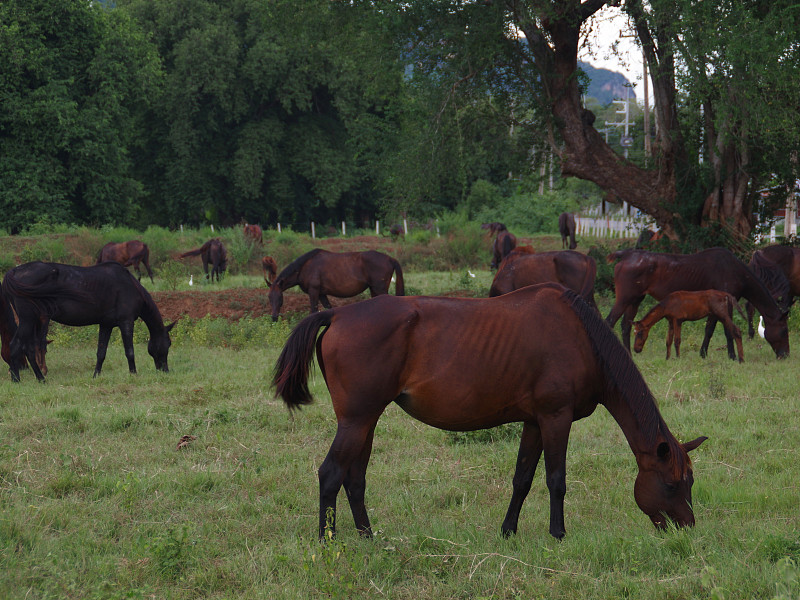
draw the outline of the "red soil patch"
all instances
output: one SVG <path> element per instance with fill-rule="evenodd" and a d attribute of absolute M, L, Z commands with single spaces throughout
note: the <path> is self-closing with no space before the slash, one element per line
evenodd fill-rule
<path fill-rule="evenodd" d="M 246 316 L 258 317 L 271 315 L 271 307 L 267 295 L 269 290 L 265 289 L 249 288 L 238 288 L 219 291 L 164 291 L 151 293 L 165 321 L 169 322 L 181 317 L 199 319 L 209 315 L 213 317 L 223 317 L 229 320 L 238 320 Z M 311 308 L 307 295 L 288 291 L 284 295 L 284 301 L 281 311 L 281 315 L 292 313 L 307 314 Z M 334 307 L 359 301 L 360 297 L 341 299 L 330 297 L 331 302 Z"/>

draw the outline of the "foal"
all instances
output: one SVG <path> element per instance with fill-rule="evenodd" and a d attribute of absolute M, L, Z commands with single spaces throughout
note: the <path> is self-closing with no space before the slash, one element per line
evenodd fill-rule
<path fill-rule="evenodd" d="M 732 342 L 735 338 L 740 362 L 743 362 L 742 331 L 733 323 L 732 314 L 734 306 L 745 319 L 747 318 L 735 299 L 730 293 L 716 290 L 704 290 L 702 291 L 676 291 L 671 293 L 648 313 L 642 320 L 633 323 L 635 333 L 634 352 L 641 352 L 652 326 L 663 318 L 667 318 L 669 326 L 666 343 L 666 358 L 670 359 L 670 350 L 674 339 L 676 357 L 679 357 L 681 338 L 681 322 L 700 320 L 712 315 L 722 322 L 727 340 L 729 358 L 736 360 Z"/>

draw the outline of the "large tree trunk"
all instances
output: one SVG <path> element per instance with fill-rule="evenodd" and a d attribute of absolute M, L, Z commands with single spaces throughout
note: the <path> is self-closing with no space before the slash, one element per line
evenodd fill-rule
<path fill-rule="evenodd" d="M 626 160 L 612 149 L 593 126 L 594 115 L 583 109 L 576 74 L 581 25 L 608 2 L 604 0 L 560 0 L 556 3 L 510 0 L 513 11 L 531 49 L 549 101 L 561 144 L 553 149 L 560 159 L 562 174 L 593 181 L 605 191 L 652 216 L 669 239 L 677 239 L 685 227 L 676 208 L 676 173 L 691 173 L 683 137 L 678 123 L 673 43 L 675 18 L 670 13 L 649 16 L 661 19 L 654 27 L 649 23 L 640 0 L 627 0 L 624 8 L 632 19 L 652 76 L 656 118 L 659 125 L 653 146 L 654 162 L 652 168 L 644 169 Z M 702 198 L 697 198 L 697 212 L 689 217 L 695 224 L 719 222 L 736 237 L 747 237 L 752 227 L 747 191 L 750 177 L 746 170 L 749 161 L 745 145 L 716 148 L 711 142 L 709 149 L 714 159 L 718 179 L 715 191 L 707 197 L 701 211 Z"/>
<path fill-rule="evenodd" d="M 565 175 L 593 181 L 604 190 L 653 217 L 667 236 L 674 240 L 677 236 L 675 219 L 679 216 L 671 209 L 675 199 L 675 157 L 674 142 L 675 132 L 669 126 L 675 126 L 673 74 L 669 71 L 666 77 L 656 77 L 654 88 L 656 109 L 661 125 L 655 144 L 655 166 L 651 169 L 643 169 L 626 160 L 612 149 L 593 126 L 594 114 L 582 108 L 576 72 L 579 39 L 581 24 L 606 3 L 600 0 L 581 2 L 575 0 L 567 0 L 557 3 L 558 14 L 528 20 L 520 19 L 520 26 L 534 55 L 551 103 L 551 109 L 563 144 L 553 149 L 561 160 L 561 171 Z"/>

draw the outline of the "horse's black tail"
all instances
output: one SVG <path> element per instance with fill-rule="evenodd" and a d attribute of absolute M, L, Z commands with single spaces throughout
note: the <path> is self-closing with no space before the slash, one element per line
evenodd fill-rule
<path fill-rule="evenodd" d="M 183 258 L 187 257 L 200 255 L 205 249 L 205 244 L 203 247 L 188 251 L 181 254 L 180 254 L 179 258 Z"/>
<path fill-rule="evenodd" d="M 290 335 L 279 357 L 274 369 L 273 384 L 276 390 L 276 397 L 280 396 L 290 410 L 297 408 L 302 405 L 311 404 L 313 398 L 308 387 L 308 379 L 310 367 L 313 358 L 319 329 L 324 326 L 330 326 L 335 312 L 331 309 L 312 314 L 302 320 L 294 329 Z"/>
<path fill-rule="evenodd" d="M 395 292 L 397 296 L 405 296 L 404 285 L 404 279 L 402 269 L 400 263 L 395 259 L 390 257 L 390 259 L 394 269 L 396 275 L 395 280 Z"/>

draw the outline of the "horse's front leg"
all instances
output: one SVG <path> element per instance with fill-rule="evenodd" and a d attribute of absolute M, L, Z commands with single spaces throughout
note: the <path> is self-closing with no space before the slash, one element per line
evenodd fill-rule
<path fill-rule="evenodd" d="M 92 377 L 95 378 L 101 373 L 102 366 L 106 356 L 110 336 L 113 328 L 105 325 L 100 325 L 99 329 L 98 340 L 96 366 Z"/>
<path fill-rule="evenodd" d="M 564 412 L 556 418 L 550 419 L 545 423 L 540 423 L 546 471 L 546 481 L 550 496 L 550 524 L 549 531 L 552 536 L 558 539 L 564 538 L 565 533 L 564 510 L 564 499 L 566 492 L 566 455 L 572 415 Z"/>
<path fill-rule="evenodd" d="M 748 336 L 751 340 L 754 338 L 755 332 L 753 324 L 753 321 L 755 309 L 753 305 L 747 300 L 745 307 L 747 319 L 748 331 Z"/>
<path fill-rule="evenodd" d="M 705 335 L 700 350 L 700 356 L 704 358 L 707 356 L 709 344 L 718 320 L 716 316 L 712 315 L 709 315 L 706 325 L 705 330 Z"/>
<path fill-rule="evenodd" d="M 130 373 L 135 374 L 137 373 L 135 363 L 133 337 L 134 327 L 134 321 L 124 322 L 119 324 L 119 326 L 125 353 L 129 367 Z"/>
<path fill-rule="evenodd" d="M 513 487 L 512 497 L 504 520 L 500 531 L 504 537 L 516 534 L 520 510 L 529 492 L 542 451 L 542 441 L 541 432 L 537 424 L 525 422 L 523 428 L 515 470 L 512 483 Z"/>
<path fill-rule="evenodd" d="M 320 295 L 318 291 L 314 289 L 310 289 L 308 293 L 310 305 L 310 312 L 314 313 L 318 312 L 318 308 L 320 297 Z"/>
<path fill-rule="evenodd" d="M 630 354 L 631 346 L 630 340 L 632 324 L 635 319 L 641 299 L 639 301 L 631 304 L 625 309 L 621 324 L 621 335 L 623 343 Z"/>
<path fill-rule="evenodd" d="M 729 359 L 736 360 L 736 354 L 734 348 L 734 338 L 733 329 L 735 326 L 730 318 L 726 318 L 726 319 L 722 321 L 725 335 Z"/>
<path fill-rule="evenodd" d="M 674 342 L 676 358 L 680 358 L 681 333 L 681 327 L 682 323 L 679 319 L 675 321 L 674 330 L 675 328 L 674 335 L 675 333 Z"/>

